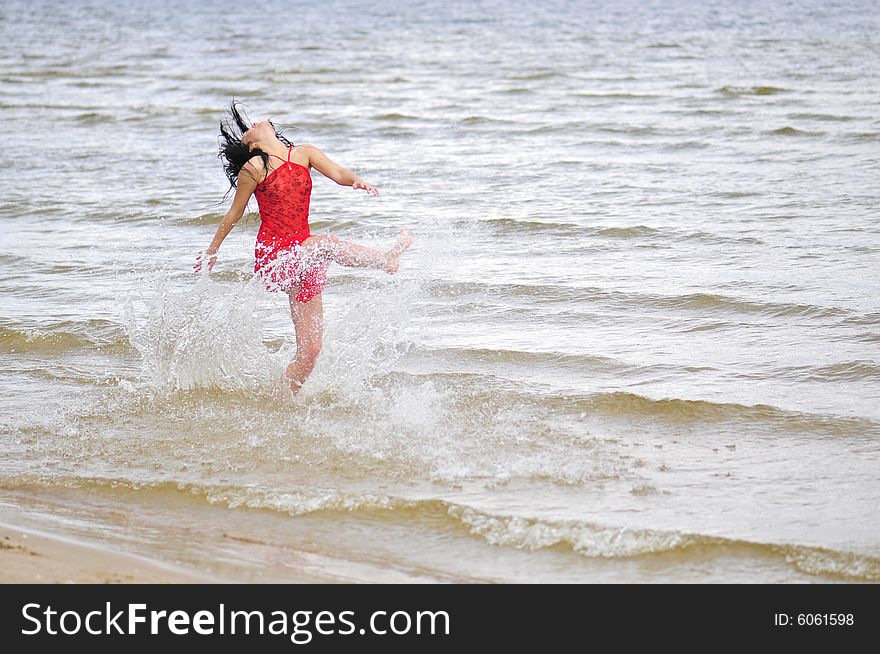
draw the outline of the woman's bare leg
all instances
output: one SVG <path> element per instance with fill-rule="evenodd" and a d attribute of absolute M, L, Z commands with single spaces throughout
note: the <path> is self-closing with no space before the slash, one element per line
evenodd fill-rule
<path fill-rule="evenodd" d="M 290 384 L 291 391 L 296 395 L 314 368 L 317 358 L 321 351 L 323 334 L 323 307 L 321 294 L 317 295 L 307 302 L 298 302 L 295 298 L 300 290 L 300 285 L 295 285 L 289 292 L 291 316 L 295 327 L 297 348 L 295 356 L 286 369 L 285 374 Z"/>
<path fill-rule="evenodd" d="M 346 241 L 335 235 L 325 235 L 311 236 L 302 242 L 305 247 L 311 248 L 321 256 L 346 266 L 353 267 L 365 267 L 381 269 L 393 274 L 397 271 L 401 255 L 411 244 L 413 239 L 407 228 L 402 228 L 397 242 L 389 251 L 384 251 L 359 245 L 350 241 Z"/>
<path fill-rule="evenodd" d="M 289 291 L 291 316 L 295 327 L 297 347 L 295 357 L 286 368 L 285 375 L 294 394 L 298 392 L 312 371 L 322 347 L 323 331 L 323 310 L 322 297 L 319 293 L 306 303 L 299 302 L 295 299 L 301 288 L 301 284 L 296 284 Z M 328 259 L 350 267 L 371 267 L 385 270 L 390 273 L 396 273 L 401 255 L 411 244 L 413 239 L 408 229 L 402 227 L 397 243 L 389 250 L 385 252 L 346 241 L 334 235 L 311 236 L 303 242 L 303 246 L 316 254 L 321 258 Z"/>
<path fill-rule="evenodd" d="M 394 273 L 398 270 L 400 259 L 404 251 L 409 248 L 413 241 L 413 239 L 408 228 L 401 228 L 397 243 L 388 251 L 389 261 L 386 271 L 390 273 Z"/>

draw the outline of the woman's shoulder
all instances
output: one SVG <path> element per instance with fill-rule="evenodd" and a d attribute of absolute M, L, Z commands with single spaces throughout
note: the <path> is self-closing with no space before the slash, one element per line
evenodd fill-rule
<path fill-rule="evenodd" d="M 264 177 L 266 172 L 266 167 L 260 155 L 254 155 L 243 165 L 240 174 L 246 174 L 256 182 Z"/>
<path fill-rule="evenodd" d="M 306 160 L 300 164 L 307 168 L 312 167 L 317 159 L 319 155 L 323 154 L 319 148 L 313 144 L 309 143 L 303 143 L 293 146 L 293 153 L 297 153 L 300 158 Z"/>
<path fill-rule="evenodd" d="M 262 173 L 266 168 L 266 167 L 262 158 L 259 154 L 255 154 L 249 158 L 247 162 L 244 164 L 243 169 L 247 169 L 249 172 L 256 173 Z"/>

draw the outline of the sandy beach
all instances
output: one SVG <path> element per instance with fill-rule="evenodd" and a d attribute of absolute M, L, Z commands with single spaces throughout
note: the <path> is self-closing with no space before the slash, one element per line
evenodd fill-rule
<path fill-rule="evenodd" d="M 216 581 L 196 572 L 174 567 L 131 554 L 111 551 L 91 544 L 69 540 L 63 537 L 7 524 L 0 524 L 0 583 L 201 583 Z"/>

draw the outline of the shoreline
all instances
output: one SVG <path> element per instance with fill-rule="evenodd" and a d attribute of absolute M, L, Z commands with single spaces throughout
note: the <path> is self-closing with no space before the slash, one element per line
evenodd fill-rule
<path fill-rule="evenodd" d="M 5 522 L 0 522 L 0 584 L 59 583 L 151 584 L 156 583 L 215 583 L 221 580 L 189 570 L 135 554 L 107 549 L 97 544 L 71 539 L 62 535 L 25 528 Z"/>
<path fill-rule="evenodd" d="M 90 492 L 81 497 L 72 489 L 65 489 L 62 501 L 52 491 L 20 488 L 9 492 L 9 501 L 0 500 L 0 584 L 45 583 L 149 583 L 284 583 L 288 584 L 371 583 L 392 579 L 406 584 L 427 580 L 423 577 L 366 561 L 350 559 L 260 537 L 249 528 L 253 520 L 237 526 L 213 521 L 196 507 L 186 507 L 181 517 L 181 508 L 155 498 L 129 503 L 117 496 L 99 498 Z"/>

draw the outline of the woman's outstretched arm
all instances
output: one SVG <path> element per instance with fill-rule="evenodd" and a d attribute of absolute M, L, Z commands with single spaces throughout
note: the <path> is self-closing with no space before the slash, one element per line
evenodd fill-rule
<path fill-rule="evenodd" d="M 236 191 L 232 205 L 218 226 L 212 242 L 207 249 L 199 253 L 194 268 L 195 272 L 200 272 L 203 264 L 207 262 L 208 273 L 212 270 L 217 258 L 217 253 L 223 241 L 243 215 L 248 202 L 257 185 L 256 179 L 258 174 L 254 166 L 249 161 L 242 169 L 238 176 Z"/>
<path fill-rule="evenodd" d="M 299 147 L 303 148 L 308 153 L 310 165 L 327 177 L 331 179 L 340 185 L 351 186 L 355 189 L 364 189 L 371 195 L 377 195 L 379 192 L 377 188 L 369 184 L 350 169 L 344 167 L 334 162 L 316 146 L 309 144 L 300 144 Z"/>

